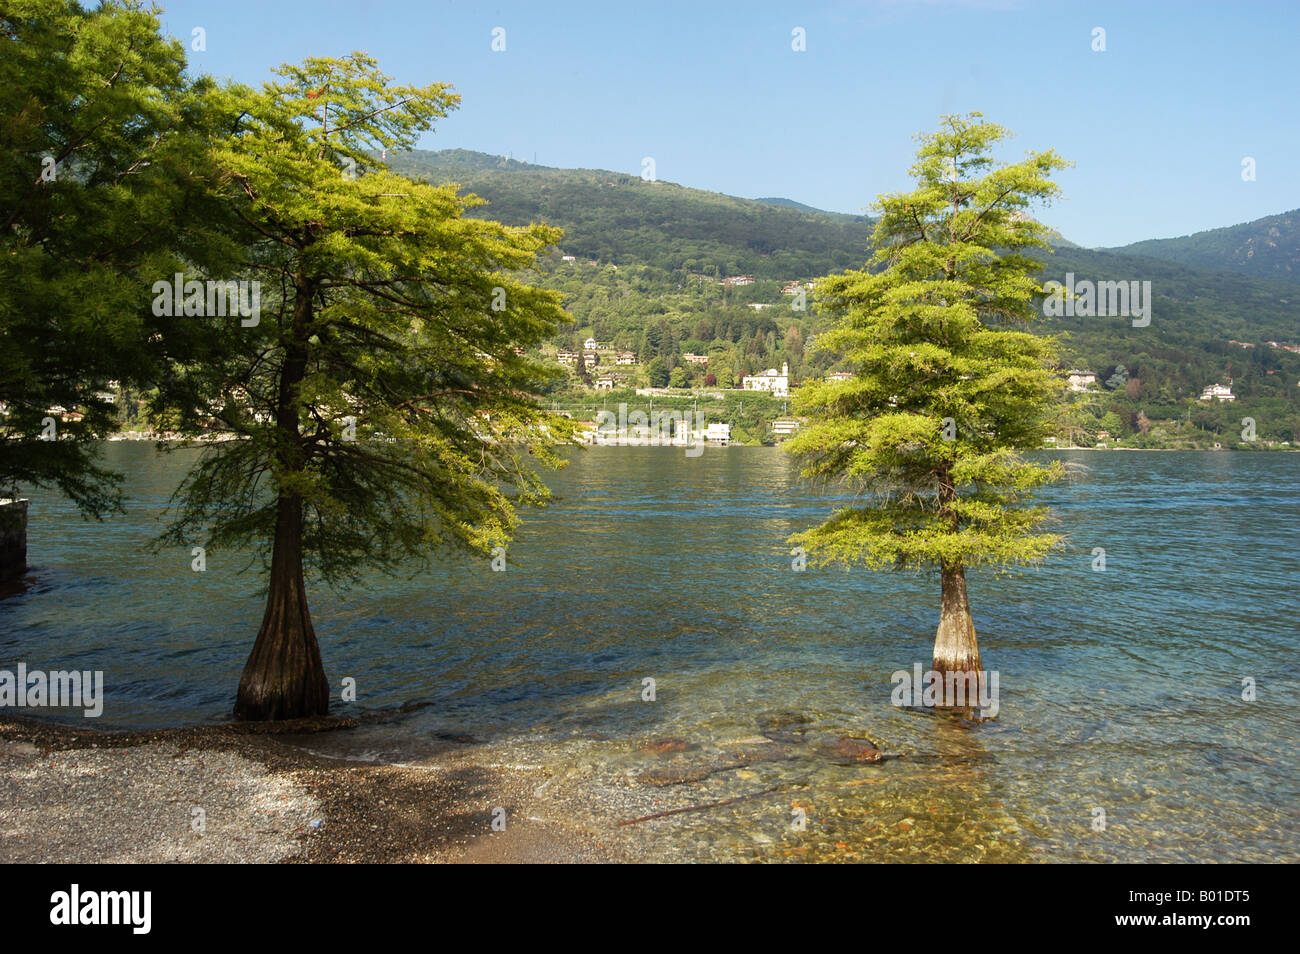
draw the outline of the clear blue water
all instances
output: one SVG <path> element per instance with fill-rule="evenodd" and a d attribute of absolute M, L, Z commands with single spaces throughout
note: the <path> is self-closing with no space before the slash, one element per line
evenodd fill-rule
<path fill-rule="evenodd" d="M 474 737 L 487 759 L 546 767 L 569 817 L 604 832 L 612 819 L 733 798 L 733 804 L 618 829 L 667 858 L 1135 861 L 1297 861 L 1300 779 L 1294 756 L 1300 712 L 1300 455 L 1197 452 L 1065 454 L 1080 471 L 1044 495 L 1070 545 L 1037 569 L 1006 576 L 972 572 L 970 590 L 985 666 L 1000 673 L 999 717 L 976 727 L 890 705 L 890 673 L 930 659 L 939 590 L 933 575 L 816 569 L 793 573 L 786 537 L 824 517 L 834 502 L 803 490 L 792 463 L 777 449 L 711 447 L 694 459 L 675 448 L 591 448 L 551 479 L 558 500 L 526 520 L 501 574 L 483 560 L 454 559 L 415 580 L 376 578 L 341 595 L 313 589 L 312 610 L 330 680 L 357 679 L 358 707 L 385 708 L 416 699 L 434 703 L 398 723 L 341 734 L 344 755 L 412 761 L 430 754 L 448 734 Z M 107 686 L 103 725 L 148 726 L 224 721 L 261 615 L 257 581 L 237 555 L 209 553 L 206 573 L 192 572 L 189 551 L 145 551 L 190 450 L 160 457 L 149 444 L 107 445 L 108 461 L 129 473 L 130 513 L 101 524 L 84 522 L 57 496 L 34 495 L 29 545 L 32 584 L 0 602 L 0 668 L 103 669 Z M 826 749 L 845 734 L 868 737 L 904 757 L 879 765 L 843 765 Z M 691 751 L 657 753 L 645 744 L 667 737 L 683 739 Z M 1244 677 L 1257 680 L 1257 702 L 1241 700 Z M 656 679 L 656 702 L 640 698 L 645 677 Z M 1097 546 L 1106 548 L 1106 572 L 1091 569 Z M 677 770 L 697 781 L 652 785 Z M 791 826 L 794 807 L 807 811 L 806 829 Z"/>

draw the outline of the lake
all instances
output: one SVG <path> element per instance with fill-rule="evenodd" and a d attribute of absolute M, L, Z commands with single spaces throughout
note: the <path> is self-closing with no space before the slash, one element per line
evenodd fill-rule
<path fill-rule="evenodd" d="M 891 673 L 928 663 L 939 612 L 937 575 L 793 567 L 786 537 L 819 521 L 835 502 L 804 490 L 792 463 L 776 448 L 710 447 L 691 459 L 679 448 L 597 446 L 549 478 L 557 497 L 551 508 L 526 515 L 505 571 L 459 556 L 414 579 L 374 578 L 341 594 L 311 587 L 312 610 L 338 713 L 430 701 L 396 724 L 368 725 L 317 743 L 352 758 L 416 761 L 453 745 L 479 744 L 490 759 L 545 765 L 579 821 L 627 817 L 712 801 L 728 804 L 625 829 L 665 860 L 1296 861 L 1300 784 L 1294 749 L 1300 717 L 1300 454 L 1207 452 L 1061 453 L 1078 471 L 1043 495 L 1069 543 L 1046 564 L 1013 574 L 970 573 L 970 594 L 985 667 L 1000 674 L 999 716 L 978 726 L 891 704 Z M 107 461 L 128 474 L 129 513 L 100 524 L 84 521 L 57 495 L 33 494 L 29 538 L 32 585 L 0 601 L 0 668 L 104 669 L 106 698 L 101 725 L 138 727 L 225 721 L 262 614 L 258 580 L 239 555 L 209 552 L 206 572 L 192 572 L 190 551 L 147 552 L 162 509 L 195 451 L 159 455 L 150 444 L 106 444 Z M 846 764 L 832 749 L 843 735 L 871 738 L 899 759 L 876 765 Z M 356 679 L 357 703 L 338 702 L 343 678 Z M 1255 680 L 1256 701 L 1241 698 L 1247 678 Z M 655 680 L 655 701 L 642 699 L 646 678 Z M 1093 569 L 1096 547 L 1105 549 L 1105 571 Z"/>

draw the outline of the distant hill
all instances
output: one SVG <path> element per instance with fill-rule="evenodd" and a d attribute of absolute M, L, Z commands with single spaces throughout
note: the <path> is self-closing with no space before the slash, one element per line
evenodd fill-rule
<path fill-rule="evenodd" d="M 684 272 L 722 277 L 742 274 L 775 281 L 806 279 L 861 266 L 867 258 L 873 222 L 867 217 L 817 211 L 789 200 L 750 200 L 607 170 L 551 168 L 466 150 L 394 153 L 389 164 L 395 171 L 441 183 L 454 181 L 491 202 L 475 212 L 515 225 L 541 220 L 564 229 L 563 251 L 582 259 L 622 265 L 644 265 L 662 274 L 663 292 L 680 283 L 672 275 Z M 1221 342 L 1234 338 L 1251 341 L 1300 337 L 1300 298 L 1288 284 L 1182 264 L 1172 256 L 1150 254 L 1154 241 L 1112 250 L 1086 250 L 1053 233 L 1057 253 L 1044 256 L 1046 277 L 1063 280 L 1066 271 L 1091 280 L 1151 280 L 1155 319 L 1151 329 L 1131 329 L 1123 334 L 1155 337 L 1175 332 Z M 1080 334 L 1118 335 L 1119 323 L 1080 322 Z M 1211 237 L 1233 229 L 1199 233 Z"/>
<path fill-rule="evenodd" d="M 466 150 L 389 155 L 393 170 L 439 183 L 454 182 L 491 202 L 472 213 L 517 225 L 541 220 L 565 230 L 561 248 L 542 259 L 541 285 L 558 291 L 574 320 L 553 345 L 577 350 L 588 335 L 661 362 L 659 377 L 698 378 L 702 370 L 682 366 L 682 353 L 710 354 L 707 371 L 738 386 L 740 376 L 788 362 L 797 381 L 827 373 L 837 358 L 803 346 L 824 331 L 829 318 L 815 309 L 796 310 L 782 286 L 865 264 L 874 223 L 869 218 L 817 211 L 789 200 L 750 200 L 605 170 L 549 168 Z M 1284 267 L 1294 214 L 1181 239 L 1142 243 L 1111 250 L 1086 250 L 1053 233 L 1054 254 L 1041 253 L 1044 280 L 1151 282 L 1151 325 L 1135 328 L 1127 317 L 1060 317 L 1037 327 L 1062 336 L 1061 362 L 1112 379 L 1121 364 L 1127 378 L 1123 389 L 1106 391 L 1104 406 L 1123 414 L 1126 432 L 1134 433 L 1137 410 L 1172 419 L 1186 419 L 1190 400 L 1201 425 L 1226 429 L 1248 413 L 1259 420 L 1263 432 L 1300 438 L 1300 355 L 1267 343 L 1300 345 L 1300 293 Z M 1240 403 L 1207 410 L 1194 399 L 1207 384 L 1231 381 Z M 755 280 L 721 283 L 720 279 L 745 275 Z"/>
<path fill-rule="evenodd" d="M 1254 342 L 1271 339 L 1294 341 L 1300 337 L 1300 292 L 1285 282 L 1255 278 L 1245 275 L 1189 266 L 1181 263 L 1120 251 L 1093 250 L 1064 245 L 1056 247 L 1054 255 L 1044 257 L 1044 277 L 1062 282 L 1067 272 L 1092 281 L 1150 281 L 1153 300 L 1151 328 L 1133 329 L 1124 336 L 1140 331 L 1158 335 L 1174 330 L 1221 343 L 1234 339 Z M 1099 319 L 1073 320 L 1094 331 Z"/>
<path fill-rule="evenodd" d="M 438 183 L 456 182 L 492 203 L 476 213 L 514 224 L 543 221 L 565 228 L 564 251 L 583 259 L 644 264 L 669 272 L 779 279 L 810 278 L 863 263 L 873 225 L 868 217 L 821 212 L 805 206 L 744 199 L 608 170 L 550 168 L 464 150 L 393 153 L 388 164 L 396 172 Z"/>
<path fill-rule="evenodd" d="M 1300 209 L 1241 224 L 1202 232 L 1176 238 L 1146 240 L 1108 251 L 1141 255 L 1198 267 L 1225 270 L 1252 276 L 1300 284 Z"/>
<path fill-rule="evenodd" d="M 763 197 L 752 200 L 760 203 L 782 207 L 791 208 L 808 212 L 821 212 L 825 211 L 787 198 L 773 197 Z"/>
<path fill-rule="evenodd" d="M 829 317 L 782 292 L 786 284 L 864 266 L 874 224 L 868 217 L 829 213 L 783 198 L 750 200 L 607 170 L 550 168 L 465 150 L 392 154 L 389 166 L 401 173 L 439 183 L 453 182 L 490 202 L 471 213 L 516 225 L 542 221 L 565 230 L 560 248 L 541 259 L 540 284 L 559 292 L 575 323 L 561 330 L 552 346 L 577 351 L 587 336 L 635 352 L 645 367 L 629 372 L 622 384 L 660 381 L 737 387 L 743 375 L 788 362 L 796 382 L 820 376 L 834 368 L 837 357 L 807 346 L 826 328 Z M 1300 356 L 1280 346 L 1300 344 L 1300 289 L 1295 288 L 1295 212 L 1240 226 L 1108 250 L 1086 250 L 1051 232 L 1054 254 L 1041 253 L 1044 279 L 1151 283 L 1151 325 L 1137 328 L 1126 317 L 1060 317 L 1037 327 L 1061 335 L 1061 361 L 1067 366 L 1094 371 L 1107 386 L 1089 404 L 1091 415 L 1116 414 L 1121 434 L 1140 436 L 1139 412 L 1227 438 L 1245 414 L 1257 419 L 1261 434 L 1300 442 Z M 1235 405 L 1208 407 L 1195 401 L 1203 387 L 1230 381 L 1239 400 Z M 707 370 L 684 362 L 687 352 L 708 355 Z"/>

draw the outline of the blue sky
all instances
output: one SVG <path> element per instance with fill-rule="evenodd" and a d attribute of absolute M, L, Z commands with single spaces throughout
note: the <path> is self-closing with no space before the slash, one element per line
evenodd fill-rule
<path fill-rule="evenodd" d="M 449 2 L 445 0 L 162 0 L 164 28 L 189 44 L 193 27 L 205 29 L 207 51 L 190 53 L 191 70 L 260 84 L 279 63 L 364 49 L 401 83 L 451 82 L 462 96 L 462 106 L 423 140 L 422 148 L 468 148 L 556 166 L 612 169 L 639 174 L 643 157 L 654 157 L 658 178 L 744 197 L 781 196 L 833 211 L 860 212 L 882 192 L 905 189 L 916 133 L 933 129 L 942 113 L 979 111 L 1016 132 L 1004 158 L 1052 146 L 1077 165 L 1058 176 L 1067 198 L 1040 215 L 1074 241 L 1096 247 L 1185 234 L 1300 208 L 1297 42 L 1300 38 L 1300 2 L 1032 2 L 1025 0 L 874 0 L 816 3 Z M 505 28 L 505 52 L 491 50 L 493 28 Z M 793 28 L 805 30 L 806 51 L 792 51 Z M 1256 181 L 1241 179 L 1245 156 L 1256 162 Z M 1105 52 L 1092 50 L 1094 27 L 1105 29 Z"/>

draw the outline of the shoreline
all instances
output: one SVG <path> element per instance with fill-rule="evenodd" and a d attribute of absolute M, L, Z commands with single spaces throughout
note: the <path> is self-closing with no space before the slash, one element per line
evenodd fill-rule
<path fill-rule="evenodd" d="M 1261 448 L 1245 448 L 1232 444 L 1217 448 L 1207 447 L 1157 447 L 1145 448 L 1116 446 L 1100 447 L 1072 446 L 1043 446 L 1021 452 L 1025 453 L 1077 451 L 1100 452 L 1182 452 L 1195 453 L 1248 452 L 1257 453 L 1280 452 L 1300 453 L 1300 446 L 1273 446 Z M 152 443 L 196 447 L 238 440 L 237 434 L 222 434 L 188 438 L 179 436 L 149 435 L 143 432 L 117 432 L 103 439 L 104 443 Z M 670 443 L 659 445 L 615 441 L 603 442 L 597 441 L 583 442 L 575 441 L 575 446 L 590 447 L 619 447 L 664 446 L 679 450 L 690 445 Z M 732 440 L 728 442 L 702 441 L 695 445 L 702 448 L 743 447 L 764 447 L 780 450 L 780 444 L 750 443 Z"/>
<path fill-rule="evenodd" d="M 0 861 L 81 863 L 214 862 L 259 863 L 587 863 L 637 860 L 613 837 L 602 839 L 550 811 L 538 792 L 552 777 L 542 766 L 501 765 L 476 759 L 472 745 L 454 745 L 417 763 L 384 764 L 333 757 L 304 747 L 310 740 L 357 728 L 358 719 L 337 717 L 278 725 L 234 724 L 135 731 L 80 728 L 5 715 L 0 726 Z M 492 823 L 495 809 L 505 808 L 507 828 L 494 832 Z"/>

